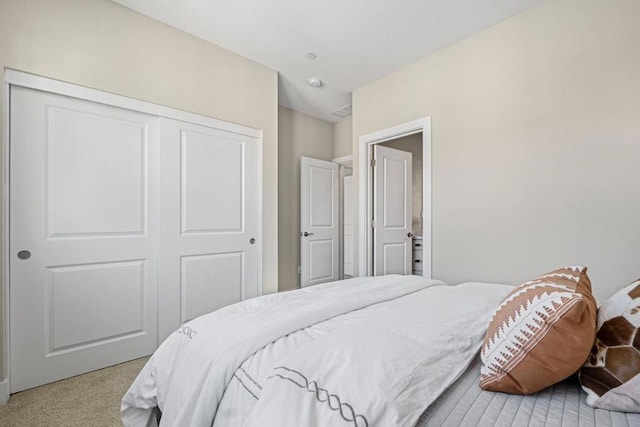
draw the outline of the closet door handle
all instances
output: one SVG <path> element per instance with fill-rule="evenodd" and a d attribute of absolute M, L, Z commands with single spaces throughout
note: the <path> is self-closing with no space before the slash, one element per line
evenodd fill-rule
<path fill-rule="evenodd" d="M 305 232 L 300 234 L 305 237 L 306 237 L 314 235 L 314 233 L 309 233 L 305 231 Z"/>

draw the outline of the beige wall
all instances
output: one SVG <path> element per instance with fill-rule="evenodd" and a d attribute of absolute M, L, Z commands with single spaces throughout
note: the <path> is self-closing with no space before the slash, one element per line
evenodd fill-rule
<path fill-rule="evenodd" d="M 254 62 L 141 15 L 107 0 L 64 0 L 48 1 L 26 0 L 0 0 L 0 69 L 11 68 L 152 102 L 264 130 L 263 207 L 263 286 L 266 293 L 277 291 L 278 226 L 277 185 L 277 73 Z"/>
<path fill-rule="evenodd" d="M 410 135 L 379 144 L 388 147 L 412 153 L 412 232 L 418 236 L 422 236 L 422 229 L 423 225 L 422 220 L 423 186 L 423 175 L 422 171 L 423 159 L 423 140 L 422 133 Z"/>
<path fill-rule="evenodd" d="M 332 124 L 324 121 L 292 110 L 284 107 L 279 107 L 279 119 L 278 132 L 279 140 L 278 163 L 278 208 L 279 212 L 278 247 L 279 291 L 294 289 L 299 287 L 300 278 L 297 271 L 300 259 L 300 157 L 304 156 L 328 161 L 332 161 Z"/>
<path fill-rule="evenodd" d="M 333 153 L 334 159 L 352 154 L 352 116 L 349 116 L 333 124 Z"/>
<path fill-rule="evenodd" d="M 587 264 L 598 301 L 640 276 L 640 177 L 637 170 L 640 157 L 640 2 L 636 0 L 549 0 L 523 13 L 353 92 L 354 157 L 358 155 L 357 137 L 425 116 L 432 116 L 433 194 L 433 276 L 454 283 L 470 280 L 517 283 L 565 264 Z"/>

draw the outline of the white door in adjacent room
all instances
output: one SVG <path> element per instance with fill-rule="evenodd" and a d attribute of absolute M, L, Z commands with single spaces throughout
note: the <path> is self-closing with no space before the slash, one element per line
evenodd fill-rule
<path fill-rule="evenodd" d="M 301 263 L 301 287 L 338 280 L 339 272 L 338 262 L 339 258 L 339 164 L 305 157 L 301 157 L 301 227 L 300 231 Z"/>
<path fill-rule="evenodd" d="M 11 86 L 10 139 L 10 263 L 11 393 L 38 385 L 150 354 L 157 347 L 157 269 L 159 178 L 158 118 L 137 112 L 19 87 Z"/>
<path fill-rule="evenodd" d="M 161 118 L 161 133 L 162 243 L 160 253 L 160 317 L 160 342 L 182 323 L 205 313 L 259 294 L 258 283 L 259 246 L 263 243 L 257 240 L 261 207 L 259 203 L 259 142 L 257 138 L 169 119 Z"/>
<path fill-rule="evenodd" d="M 376 144 L 373 148 L 374 157 L 373 182 L 374 205 L 373 232 L 373 267 L 374 275 L 397 274 L 409 275 L 412 271 L 412 153 L 393 149 Z"/>

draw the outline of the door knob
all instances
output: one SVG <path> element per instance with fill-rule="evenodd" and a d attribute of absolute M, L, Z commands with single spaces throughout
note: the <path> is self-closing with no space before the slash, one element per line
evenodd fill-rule
<path fill-rule="evenodd" d="M 26 260 L 30 258 L 31 256 L 31 255 L 30 251 L 26 250 L 22 250 L 17 253 L 17 257 L 22 260 Z"/>
<path fill-rule="evenodd" d="M 407 237 L 411 238 L 412 236 L 413 238 L 413 234 L 414 233 L 411 232 L 407 233 Z"/>
<path fill-rule="evenodd" d="M 314 233 L 309 233 L 305 231 L 305 232 L 300 234 L 305 237 L 306 237 L 314 235 Z"/>

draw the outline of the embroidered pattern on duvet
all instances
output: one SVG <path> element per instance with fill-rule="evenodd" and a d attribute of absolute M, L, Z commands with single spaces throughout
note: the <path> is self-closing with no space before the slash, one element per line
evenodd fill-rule
<path fill-rule="evenodd" d="M 305 389 L 309 392 L 314 393 L 316 400 L 321 403 L 326 403 L 330 409 L 339 413 L 343 420 L 347 421 L 356 427 L 369 427 L 368 421 L 363 415 L 357 414 L 351 405 L 342 401 L 337 395 L 329 393 L 326 389 L 319 387 L 317 381 L 310 381 L 301 373 L 295 370 L 284 367 L 274 367 L 275 373 L 267 378 L 279 378 L 290 382 L 303 389 Z"/>
<path fill-rule="evenodd" d="M 251 396 L 257 400 L 259 399 L 260 392 L 262 388 L 246 371 L 244 368 L 240 367 L 233 376 Z"/>

